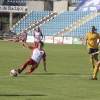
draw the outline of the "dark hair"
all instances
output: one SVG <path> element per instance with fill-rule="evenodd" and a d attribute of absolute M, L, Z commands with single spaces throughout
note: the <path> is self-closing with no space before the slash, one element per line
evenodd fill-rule
<path fill-rule="evenodd" d="M 38 42 L 43 46 L 44 46 L 44 43 L 41 41 Z"/>
<path fill-rule="evenodd" d="M 95 31 L 98 30 L 94 27 L 96 26 L 92 26 Z"/>

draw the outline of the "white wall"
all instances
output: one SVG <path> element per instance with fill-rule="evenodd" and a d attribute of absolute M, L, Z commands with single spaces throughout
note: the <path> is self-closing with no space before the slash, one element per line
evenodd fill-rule
<path fill-rule="evenodd" d="M 53 11 L 59 12 L 64 11 L 68 11 L 68 1 L 54 1 L 53 7 Z"/>
<path fill-rule="evenodd" d="M 39 10 L 37 11 L 42 10 L 40 11 L 44 10 L 44 1 L 26 1 L 26 6 L 28 6 L 28 12 L 30 12 L 32 10 Z"/>
<path fill-rule="evenodd" d="M 40 1 L 26 1 L 26 6 L 28 6 L 28 12 L 30 12 L 32 10 L 51 10 L 59 12 L 68 10 L 68 1 L 54 1 L 53 3 L 53 7 L 52 9 L 48 2 Z"/>
<path fill-rule="evenodd" d="M 73 11 L 76 7 L 69 7 L 69 11 Z"/>

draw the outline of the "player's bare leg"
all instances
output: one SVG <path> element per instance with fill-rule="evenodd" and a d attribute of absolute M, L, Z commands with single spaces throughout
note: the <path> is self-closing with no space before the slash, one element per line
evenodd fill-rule
<path fill-rule="evenodd" d="M 19 70 L 18 68 L 18 73 L 21 74 L 21 73 L 27 66 L 28 65 L 32 64 L 31 63 L 31 60 L 29 58 L 22 66 Z"/>

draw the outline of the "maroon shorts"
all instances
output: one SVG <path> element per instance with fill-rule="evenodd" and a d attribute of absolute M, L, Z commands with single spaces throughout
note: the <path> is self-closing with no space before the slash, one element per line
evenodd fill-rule
<path fill-rule="evenodd" d="M 32 59 L 30 58 L 28 59 L 29 65 L 33 65 L 36 64 L 38 66 L 37 62 L 36 62 Z"/>

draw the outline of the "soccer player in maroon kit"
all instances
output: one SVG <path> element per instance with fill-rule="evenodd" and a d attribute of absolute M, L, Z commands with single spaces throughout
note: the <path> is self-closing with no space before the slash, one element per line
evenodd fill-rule
<path fill-rule="evenodd" d="M 20 69 L 18 69 L 18 73 L 20 74 L 27 66 L 27 65 L 31 65 L 31 66 L 30 70 L 25 73 L 28 74 L 29 74 L 35 70 L 38 66 L 40 62 L 41 58 L 43 58 L 44 69 L 47 73 L 46 68 L 46 54 L 44 50 L 42 49 L 44 45 L 45 44 L 41 41 L 40 40 L 37 48 L 32 46 L 30 46 L 27 44 L 23 42 L 23 44 L 33 51 L 33 52 L 30 58 L 24 63 Z"/>
<path fill-rule="evenodd" d="M 27 33 L 25 29 L 21 35 L 22 37 L 22 42 L 26 43 L 27 37 Z M 25 47 L 25 44 L 23 44 L 23 47 Z"/>
<path fill-rule="evenodd" d="M 40 40 L 41 41 L 43 38 L 43 36 L 41 31 L 39 27 L 35 29 L 37 30 L 34 32 L 34 46 L 37 47 Z"/>

